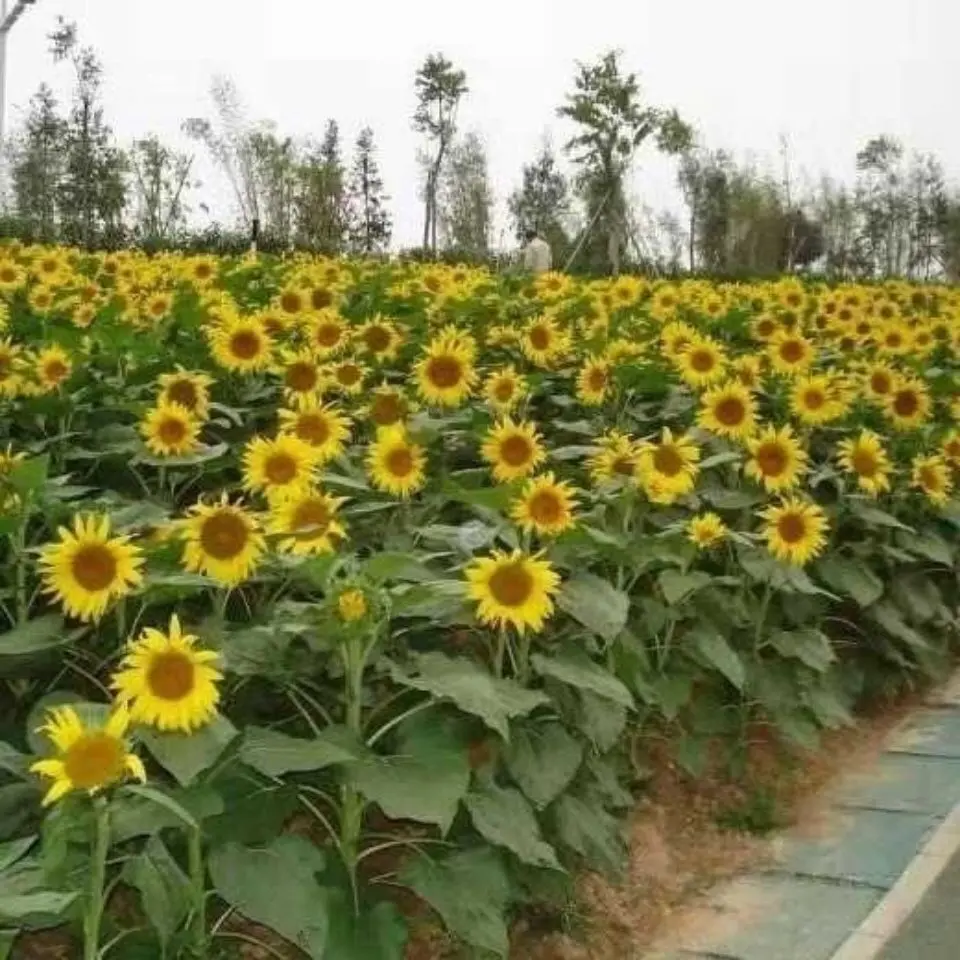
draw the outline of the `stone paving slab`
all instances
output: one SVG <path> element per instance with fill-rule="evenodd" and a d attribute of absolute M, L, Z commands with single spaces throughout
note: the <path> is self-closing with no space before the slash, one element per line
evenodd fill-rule
<path fill-rule="evenodd" d="M 960 710 L 946 709 L 932 709 L 922 711 L 914 716 L 907 727 L 898 734 L 888 748 L 891 752 L 943 757 L 960 758 Z"/>
<path fill-rule="evenodd" d="M 837 809 L 832 811 L 822 824 L 818 824 L 815 836 L 788 836 L 777 855 L 778 868 L 788 872 L 866 884 L 885 889 L 891 888 L 903 871 L 904 867 L 920 850 L 938 824 L 938 819 L 929 815 L 898 811 Z"/>
<path fill-rule="evenodd" d="M 883 754 L 870 771 L 850 778 L 837 792 L 833 800 L 840 805 L 929 814 L 940 817 L 946 816 L 960 798 L 960 759 L 897 753 Z"/>

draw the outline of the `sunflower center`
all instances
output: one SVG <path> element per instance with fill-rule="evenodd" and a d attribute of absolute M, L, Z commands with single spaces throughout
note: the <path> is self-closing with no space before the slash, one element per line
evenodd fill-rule
<path fill-rule="evenodd" d="M 378 353 L 387 350 L 391 344 L 391 337 L 389 331 L 384 327 L 379 325 L 375 325 L 366 330 L 363 337 L 365 345 L 371 352 Z"/>
<path fill-rule="evenodd" d="M 353 386 L 362 378 L 362 372 L 358 366 L 350 363 L 340 365 L 337 371 L 337 379 L 340 384 L 344 386 Z"/>
<path fill-rule="evenodd" d="M 104 732 L 85 733 L 67 750 L 63 759 L 65 773 L 75 788 L 90 789 L 116 781 L 122 777 L 124 766 L 124 750 L 122 742 Z"/>
<path fill-rule="evenodd" d="M 260 339 L 253 331 L 247 330 L 237 332 L 233 335 L 230 341 L 230 345 L 231 351 L 235 357 L 244 360 L 254 359 L 260 353 Z"/>
<path fill-rule="evenodd" d="M 725 426 L 731 427 L 740 425 L 744 420 L 746 416 L 746 408 L 743 402 L 740 398 L 731 396 L 723 398 L 716 404 L 714 412 L 716 419 Z"/>
<path fill-rule="evenodd" d="M 911 390 L 901 390 L 896 393 L 893 404 L 894 409 L 899 416 L 904 417 L 909 417 L 913 416 L 918 412 L 919 406 L 919 399 L 916 393 Z"/>
<path fill-rule="evenodd" d="M 326 417 L 320 414 L 312 413 L 302 413 L 298 417 L 295 432 L 298 437 L 314 446 L 318 446 L 327 442 L 331 436 L 331 429 Z"/>
<path fill-rule="evenodd" d="M 653 463 L 656 470 L 663 475 L 670 477 L 676 476 L 682 472 L 685 464 L 683 458 L 674 445 L 661 445 L 655 451 L 653 457 Z"/>
<path fill-rule="evenodd" d="M 70 371 L 65 363 L 58 359 L 51 359 L 45 364 L 44 371 L 44 375 L 49 381 L 58 382 L 64 379 Z"/>
<path fill-rule="evenodd" d="M 767 337 L 771 336 L 775 329 L 775 325 L 772 320 L 766 319 L 768 320 L 761 320 L 757 325 L 757 332 L 762 337 Z"/>
<path fill-rule="evenodd" d="M 196 388 L 189 380 L 177 380 L 170 384 L 166 390 L 166 395 L 169 400 L 191 410 L 195 409 L 199 400 Z"/>
<path fill-rule="evenodd" d="M 589 388 L 593 391 L 599 392 L 606 389 L 608 379 L 606 370 L 600 367 L 595 367 L 589 371 L 587 379 Z"/>
<path fill-rule="evenodd" d="M 536 493 L 528 502 L 528 511 L 530 516 L 536 523 L 544 525 L 551 525 L 560 521 L 563 516 L 563 507 L 559 498 L 551 491 L 544 490 Z"/>
<path fill-rule="evenodd" d="M 535 349 L 539 351 L 544 351 L 548 349 L 550 345 L 550 333 L 546 328 L 537 326 L 530 330 L 529 335 L 530 342 Z"/>
<path fill-rule="evenodd" d="M 795 544 L 800 542 L 805 538 L 807 531 L 807 527 L 804 518 L 799 513 L 789 512 L 782 515 L 777 522 L 777 529 L 780 536 L 783 541 L 788 544 Z"/>
<path fill-rule="evenodd" d="M 285 312 L 293 314 L 300 311 L 302 304 L 300 296 L 296 293 L 292 292 L 287 292 L 281 295 L 280 306 Z"/>
<path fill-rule="evenodd" d="M 784 473 L 788 465 L 788 455 L 781 444 L 773 442 L 763 444 L 758 448 L 755 457 L 757 463 L 762 474 L 768 477 L 777 477 Z"/>
<path fill-rule="evenodd" d="M 71 569 L 74 578 L 85 591 L 94 592 L 105 590 L 114 583 L 117 575 L 117 561 L 107 545 L 95 543 L 82 546 L 73 557 Z"/>
<path fill-rule="evenodd" d="M 17 275 L 15 271 L 8 267 L 4 267 L 0 272 L 0 281 L 7 283 L 11 283 L 17 279 Z"/>
<path fill-rule="evenodd" d="M 239 555 L 247 544 L 249 537 L 247 527 L 241 518 L 232 513 L 220 512 L 205 519 L 200 534 L 200 545 L 206 553 L 218 560 L 229 560 Z"/>
<path fill-rule="evenodd" d="M 870 379 L 870 386 L 872 391 L 876 394 L 882 395 L 888 393 L 892 389 L 891 377 L 886 372 L 874 372 Z"/>
<path fill-rule="evenodd" d="M 212 274 L 212 269 L 208 263 L 196 264 L 194 272 L 197 278 L 203 280 L 209 278 Z"/>
<path fill-rule="evenodd" d="M 450 356 L 439 356 L 431 359 L 426 370 L 427 379 L 435 386 L 442 389 L 455 387 L 460 383 L 463 373 L 462 365 L 457 358 Z"/>
<path fill-rule="evenodd" d="M 522 563 L 514 562 L 499 567 L 491 576 L 489 582 L 489 589 L 494 598 L 501 606 L 510 607 L 520 607 L 528 601 L 532 593 L 534 585 L 533 577 Z"/>
<path fill-rule="evenodd" d="M 147 672 L 147 684 L 151 693 L 162 699 L 173 701 L 181 700 L 190 694 L 195 686 L 195 670 L 192 661 L 182 652 L 174 650 L 155 655 Z"/>
<path fill-rule="evenodd" d="M 500 445 L 500 451 L 501 459 L 511 466 L 518 467 L 528 463 L 532 456 L 533 451 L 530 442 L 524 435 L 514 435 L 506 438 Z"/>
<path fill-rule="evenodd" d="M 399 397 L 391 394 L 382 394 L 375 398 L 371 407 L 371 419 L 379 426 L 389 426 L 395 424 L 402 418 L 404 412 L 402 403 Z"/>
<path fill-rule="evenodd" d="M 514 394 L 514 385 L 512 381 L 508 380 L 501 380 L 495 384 L 493 392 L 497 400 L 503 404 L 511 400 Z"/>
<path fill-rule="evenodd" d="M 332 518 L 329 508 L 321 501 L 314 499 L 305 501 L 297 506 L 293 514 L 291 525 L 294 530 L 301 530 L 315 528 L 317 533 L 324 533 L 329 526 Z"/>
<path fill-rule="evenodd" d="M 284 452 L 277 452 L 268 457 L 264 465 L 264 473 L 268 480 L 275 484 L 286 484 L 294 480 L 298 472 L 298 462 L 293 456 Z"/>
<path fill-rule="evenodd" d="M 699 373 L 706 373 L 715 368 L 715 358 L 711 351 L 705 350 L 693 350 L 690 355 L 689 362 L 692 369 Z"/>
<path fill-rule="evenodd" d="M 318 380 L 318 374 L 315 365 L 305 362 L 295 362 L 288 367 L 285 374 L 285 383 L 292 390 L 299 392 L 309 392 L 316 387 Z"/>
<path fill-rule="evenodd" d="M 339 343 L 341 336 L 341 328 L 335 324 L 323 324 L 316 329 L 315 334 L 315 339 L 318 344 L 327 348 L 335 346 Z"/>
<path fill-rule="evenodd" d="M 413 472 L 415 465 L 414 458 L 409 448 L 402 446 L 394 449 L 389 452 L 386 458 L 385 464 L 389 473 L 395 477 L 402 478 L 409 476 Z"/>
<path fill-rule="evenodd" d="M 631 457 L 625 456 L 620 456 L 613 461 L 612 468 L 612 472 L 618 475 L 632 477 L 636 469 L 635 461 Z"/>
<path fill-rule="evenodd" d="M 854 471 L 860 476 L 868 478 L 873 477 L 878 471 L 879 465 L 875 456 L 869 450 L 863 449 L 858 449 L 851 455 L 851 465 Z"/>
<path fill-rule="evenodd" d="M 174 446 L 183 442 L 187 435 L 187 427 L 180 418 L 166 417 L 159 425 L 157 431 L 159 439 L 167 446 Z"/>
<path fill-rule="evenodd" d="M 920 469 L 918 477 L 920 484 L 924 490 L 932 492 L 938 492 L 943 486 L 942 479 L 940 473 L 932 467 L 925 466 Z"/>
<path fill-rule="evenodd" d="M 780 347 L 780 355 L 781 359 L 788 363 L 793 364 L 799 362 L 804 357 L 804 350 L 802 344 L 796 340 L 787 340 Z"/>
<path fill-rule="evenodd" d="M 826 397 L 824 393 L 817 389 L 810 389 L 805 391 L 802 397 L 803 406 L 808 410 L 817 410 L 823 407 L 826 402 Z"/>
<path fill-rule="evenodd" d="M 318 310 L 327 308 L 333 303 L 333 294 L 329 289 L 323 288 L 317 288 L 312 290 L 310 298 L 312 307 Z"/>

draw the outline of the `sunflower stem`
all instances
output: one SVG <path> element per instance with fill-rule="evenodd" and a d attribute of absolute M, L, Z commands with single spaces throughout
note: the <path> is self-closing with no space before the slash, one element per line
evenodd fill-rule
<path fill-rule="evenodd" d="M 768 581 L 765 586 L 764 592 L 759 611 L 754 638 L 754 655 L 758 656 L 762 644 L 764 631 L 770 603 L 772 598 L 772 584 Z"/>
<path fill-rule="evenodd" d="M 348 783 L 342 787 L 342 806 L 340 822 L 340 850 L 350 882 L 353 897 L 355 914 L 359 914 L 359 893 L 357 877 L 360 840 L 364 815 L 365 802 L 357 790 Z M 362 700 L 364 671 L 369 648 L 361 645 L 360 638 L 351 637 L 342 645 L 342 655 L 344 666 L 345 719 L 348 729 L 360 739 L 363 735 Z"/>
<path fill-rule="evenodd" d="M 495 676 L 502 679 L 507 643 L 508 641 L 506 627 L 501 627 L 498 632 L 493 664 Z"/>
<path fill-rule="evenodd" d="M 105 797 L 97 797 L 94 802 L 95 823 L 89 877 L 88 895 L 83 919 L 84 939 L 83 960 L 98 960 L 99 951 L 100 927 L 104 904 L 104 890 L 107 856 L 110 844 L 109 806 Z"/>
<path fill-rule="evenodd" d="M 193 902 L 192 926 L 193 944 L 193 952 L 197 960 L 204 960 L 208 955 L 208 944 L 206 924 L 206 913 L 205 864 L 203 856 L 201 830 L 192 828 L 189 830 L 188 849 L 189 869 Z"/>
<path fill-rule="evenodd" d="M 24 513 L 12 543 L 15 568 L 15 592 L 16 614 L 17 623 L 22 624 L 28 619 L 29 611 L 29 602 L 27 594 L 26 542 L 27 524 L 29 512 L 24 504 Z"/>

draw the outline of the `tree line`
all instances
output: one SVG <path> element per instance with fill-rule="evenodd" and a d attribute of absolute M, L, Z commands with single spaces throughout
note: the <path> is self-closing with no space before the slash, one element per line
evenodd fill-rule
<path fill-rule="evenodd" d="M 558 152 L 547 139 L 521 171 L 517 187 L 505 198 L 513 241 L 536 229 L 553 247 L 555 262 L 575 271 L 616 274 L 624 268 L 750 277 L 806 268 L 841 278 L 892 276 L 960 279 L 960 195 L 933 154 L 910 154 L 898 140 L 881 134 L 857 152 L 855 182 L 801 180 L 793 174 L 786 143 L 779 173 L 737 160 L 729 151 L 711 148 L 677 111 L 646 102 L 636 74 L 624 69 L 619 51 L 610 51 L 591 63 L 577 63 L 572 89 L 556 112 L 572 131 Z M 182 127 L 191 142 L 206 152 L 230 187 L 238 222 L 234 226 L 191 230 L 193 203 L 204 213 L 192 156 L 148 135 L 122 149 L 105 118 L 102 102 L 103 67 L 94 50 L 79 43 L 75 24 L 61 20 L 50 37 L 53 62 L 70 67 L 74 81 L 69 104 L 60 105 L 46 84 L 31 99 L 26 119 L 7 147 L 13 202 L 1 229 L 29 239 L 94 247 L 136 244 L 149 248 L 214 249 L 243 248 L 256 224 L 265 249 L 306 249 L 330 254 L 383 255 L 391 248 L 392 220 L 372 129 L 362 129 L 346 159 L 338 122 L 329 120 L 319 139 L 296 140 L 279 132 L 273 122 L 250 119 L 233 82 L 221 77 L 212 82 L 212 116 L 188 118 Z M 495 201 L 484 139 L 477 131 L 461 130 L 458 113 L 470 90 L 466 73 L 440 53 L 428 56 L 414 75 L 412 127 L 421 137 L 418 159 L 423 217 L 421 245 L 411 256 L 487 262 L 505 245 L 494 237 Z M 632 173 L 647 148 L 675 157 L 683 213 L 659 211 L 631 195 Z"/>

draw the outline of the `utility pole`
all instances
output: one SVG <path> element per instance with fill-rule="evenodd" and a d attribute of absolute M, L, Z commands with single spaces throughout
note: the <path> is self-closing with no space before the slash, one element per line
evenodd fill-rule
<path fill-rule="evenodd" d="M 6 170 L 5 143 L 6 127 L 5 122 L 6 104 L 7 42 L 8 35 L 27 7 L 33 5 L 37 0 L 15 0 L 13 7 L 8 13 L 9 0 L 0 0 L 0 206 L 5 206 L 6 198 Z"/>

